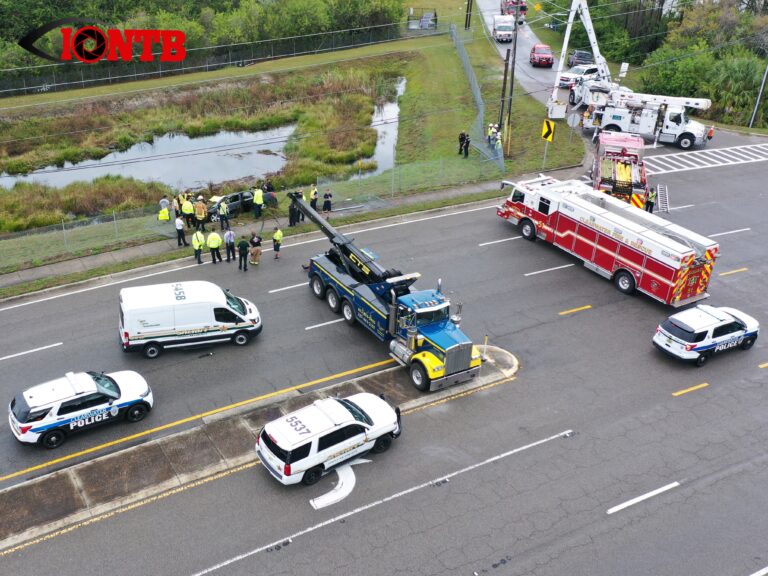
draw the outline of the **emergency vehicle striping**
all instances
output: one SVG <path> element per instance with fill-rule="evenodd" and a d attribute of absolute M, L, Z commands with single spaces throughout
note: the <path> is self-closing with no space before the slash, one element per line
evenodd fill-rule
<path fill-rule="evenodd" d="M 748 268 L 744 267 L 745 268 L 741 268 L 725 272 L 720 273 L 719 276 L 726 276 L 742 272 L 748 271 Z"/>
<path fill-rule="evenodd" d="M 52 348 L 57 347 L 63 344 L 63 342 L 59 342 L 57 343 L 40 347 L 22 352 L 17 353 L 9 355 L 2 357 L 0 357 L 0 361 L 2 361 L 14 358 L 36 352 L 41 351 Z"/>
<path fill-rule="evenodd" d="M 346 376 L 396 363 L 394 359 L 388 359 L 313 380 L 309 382 L 286 388 L 234 403 L 181 419 L 105 443 L 71 454 L 54 459 L 31 467 L 8 474 L 0 477 L 0 482 L 77 458 L 81 456 L 93 453 L 165 430 L 169 429 L 235 408 L 247 405 L 265 399 L 277 397 L 292 391 L 299 390 Z"/>
<path fill-rule="evenodd" d="M 641 209 L 644 208 L 645 202 L 645 201 L 644 197 L 638 194 L 632 194 L 631 200 L 631 204 L 636 207 Z"/>
<path fill-rule="evenodd" d="M 562 316 L 582 311 L 587 310 L 592 308 L 592 305 L 587 305 L 579 307 L 559 312 L 558 315 Z"/>
<path fill-rule="evenodd" d="M 209 483 L 213 481 L 222 479 L 230 475 L 250 469 L 262 463 L 258 459 L 247 463 L 180 486 L 161 493 L 88 519 L 5 550 L 0 551 L 0 558 L 27 548 L 44 542 L 96 523 L 159 501 L 169 497 Z M 516 375 L 486 385 L 441 399 L 419 407 L 403 411 L 402 414 L 409 414 L 421 411 L 427 408 L 439 405 L 516 380 Z M 571 432 L 570 430 L 559 435 L 560 438 Z M 544 442 L 540 441 L 529 446 L 537 445 Z"/>
<path fill-rule="evenodd" d="M 709 386 L 709 383 L 704 383 L 685 389 L 674 392 L 672 394 L 673 397 L 677 397 Z"/>

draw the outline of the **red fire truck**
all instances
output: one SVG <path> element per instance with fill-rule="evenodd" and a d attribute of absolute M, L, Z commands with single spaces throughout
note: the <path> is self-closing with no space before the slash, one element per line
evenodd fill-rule
<path fill-rule="evenodd" d="M 648 183 L 643 159 L 644 141 L 638 136 L 629 134 L 609 132 L 604 132 L 599 135 L 598 146 L 592 170 L 593 185 L 596 190 L 603 191 L 625 202 L 631 203 L 638 208 L 643 208 L 648 192 Z"/>
<path fill-rule="evenodd" d="M 510 186 L 514 189 L 508 199 L 496 209 L 499 216 L 519 226 L 523 237 L 532 241 L 538 238 L 551 243 L 581 259 L 586 267 L 613 281 L 619 291 L 629 294 L 637 290 L 674 307 L 678 307 L 708 297 L 707 289 L 719 247 L 716 242 L 598 191 L 578 180 L 559 181 L 551 177 L 541 176 L 531 180 L 515 183 L 504 181 L 501 187 Z"/>
<path fill-rule="evenodd" d="M 500 9 L 501 15 L 510 15 L 515 16 L 517 14 L 518 24 L 522 25 L 524 23 L 527 11 L 527 4 L 526 0 L 500 0 Z"/>

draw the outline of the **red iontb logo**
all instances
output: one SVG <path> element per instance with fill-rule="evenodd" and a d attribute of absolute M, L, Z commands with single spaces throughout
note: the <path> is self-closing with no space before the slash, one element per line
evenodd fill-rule
<path fill-rule="evenodd" d="M 159 58 L 160 62 L 178 62 L 183 60 L 187 54 L 184 45 L 186 38 L 185 32 L 178 30 L 122 30 L 115 28 L 104 28 L 93 25 L 101 22 L 79 18 L 67 18 L 54 21 L 31 32 L 19 41 L 20 46 L 39 57 L 58 62 L 70 62 L 74 60 L 90 64 L 105 60 L 112 62 L 121 61 L 131 61 L 135 53 L 139 54 L 139 61 L 151 63 L 155 58 L 153 53 L 159 45 L 161 53 Z M 35 41 L 55 28 L 61 28 L 62 49 L 58 56 L 50 54 L 34 46 Z M 87 22 L 87 25 L 76 29 L 62 25 Z"/>

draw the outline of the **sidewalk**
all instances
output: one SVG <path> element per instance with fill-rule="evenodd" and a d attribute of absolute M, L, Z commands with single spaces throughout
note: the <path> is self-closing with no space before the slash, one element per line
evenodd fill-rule
<path fill-rule="evenodd" d="M 144 257 L 158 255 L 178 248 L 174 234 L 174 238 L 88 256 L 80 257 L 0 275 L 0 288 L 6 287 L 25 282 L 77 272 L 86 271 L 112 264 L 128 262 Z M 397 206 L 416 204 L 430 201 L 468 196 L 501 188 L 499 180 L 475 183 L 429 192 L 391 198 L 375 198 L 363 204 L 357 203 L 346 208 L 343 202 L 337 202 L 336 214 L 347 214 L 380 210 Z M 562 179 L 579 178 L 584 172 L 583 166 L 547 171 Z M 249 235 L 251 230 L 257 231 L 262 225 L 257 223 L 238 224 L 238 218 L 232 218 L 232 228 L 238 237 L 243 234 Z M 274 225 L 274 220 L 265 221 L 264 232 L 270 231 Z M 278 218 L 280 225 L 284 231 L 288 229 L 287 218 Z M 535 173 L 514 178 L 518 180 L 535 177 Z M 192 247 L 189 251 L 190 262 L 192 257 Z M 206 228 L 213 229 L 213 223 Z M 218 223 L 214 227 L 220 229 Z"/>

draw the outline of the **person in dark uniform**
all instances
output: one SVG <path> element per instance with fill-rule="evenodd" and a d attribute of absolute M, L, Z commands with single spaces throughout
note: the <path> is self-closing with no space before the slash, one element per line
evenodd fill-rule
<path fill-rule="evenodd" d="M 464 145 L 467 136 L 463 130 L 459 135 L 459 145 L 458 154 L 461 155 L 463 150 Z"/>
<path fill-rule="evenodd" d="M 248 259 L 249 252 L 250 246 L 248 241 L 245 235 L 243 235 L 238 243 L 239 261 L 238 269 L 240 270 L 247 271 Z"/>
<path fill-rule="evenodd" d="M 468 156 L 470 142 L 471 142 L 469 134 L 467 132 L 464 142 L 463 146 L 463 150 L 464 158 L 467 158 Z"/>
<path fill-rule="evenodd" d="M 289 227 L 292 227 L 298 224 L 298 210 L 292 201 L 288 208 L 289 216 Z"/>
<path fill-rule="evenodd" d="M 324 192 L 323 198 L 324 202 L 322 207 L 323 215 L 327 220 L 332 210 L 332 194 L 330 189 L 326 189 L 325 194 Z"/>

